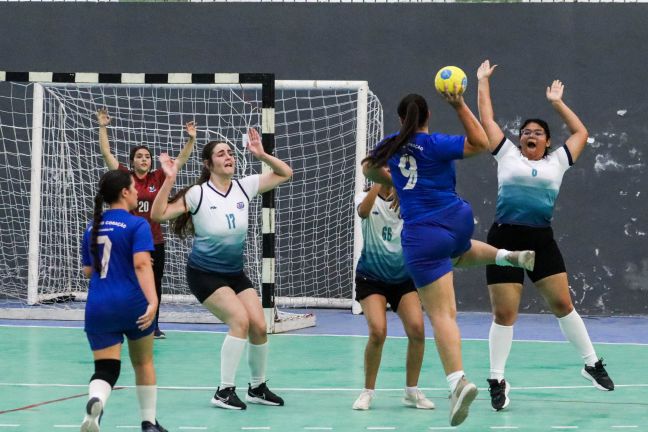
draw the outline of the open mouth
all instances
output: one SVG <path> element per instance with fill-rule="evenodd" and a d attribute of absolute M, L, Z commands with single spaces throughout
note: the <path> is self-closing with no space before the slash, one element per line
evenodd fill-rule
<path fill-rule="evenodd" d="M 529 141 L 528 140 L 527 145 L 528 148 L 533 150 L 536 149 L 537 146 L 535 142 Z"/>

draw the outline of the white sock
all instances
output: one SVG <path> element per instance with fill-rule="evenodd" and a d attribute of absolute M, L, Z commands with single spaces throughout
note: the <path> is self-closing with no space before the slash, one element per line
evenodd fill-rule
<path fill-rule="evenodd" d="M 460 369 L 460 371 L 453 372 L 446 376 L 447 382 L 450 388 L 450 392 L 454 392 L 459 382 L 464 375 L 464 371 Z"/>
<path fill-rule="evenodd" d="M 220 388 L 232 387 L 235 386 L 235 377 L 240 360 L 246 346 L 247 340 L 235 337 L 228 334 L 223 342 L 221 350 L 221 381 Z"/>
<path fill-rule="evenodd" d="M 112 389 L 109 383 L 103 380 L 99 379 L 95 379 L 89 382 L 89 392 L 88 399 L 95 397 L 99 398 L 102 402 L 102 406 L 105 408 L 107 401 L 110 396 Z"/>
<path fill-rule="evenodd" d="M 156 425 L 156 413 L 157 391 L 157 385 L 136 385 L 136 391 L 139 404 L 142 421 L 148 421 Z"/>
<path fill-rule="evenodd" d="M 512 266 L 512 265 L 506 258 L 510 252 L 511 251 L 509 251 L 505 249 L 498 249 L 496 255 L 496 257 L 495 264 L 499 266 Z"/>
<path fill-rule="evenodd" d="M 248 363 L 250 370 L 251 377 L 250 380 L 250 384 L 252 388 L 256 388 L 266 380 L 266 371 L 268 352 L 268 341 L 265 344 L 255 345 L 251 343 L 248 346 Z"/>
<path fill-rule="evenodd" d="M 416 386 L 412 386 L 414 387 L 406 387 L 405 389 L 406 393 L 412 395 L 416 395 L 418 390 L 418 387 Z"/>
<path fill-rule="evenodd" d="M 375 393 L 375 389 L 370 389 L 364 388 L 363 391 L 363 393 L 367 393 L 372 397 L 374 397 Z"/>
<path fill-rule="evenodd" d="M 575 309 L 570 313 L 562 318 L 558 318 L 559 325 L 562 332 L 566 339 L 577 349 L 587 366 L 594 366 L 594 365 L 598 359 L 583 321 L 582 319 Z"/>
<path fill-rule="evenodd" d="M 513 337 L 513 326 L 503 326 L 498 324 L 493 321 L 490 328 L 489 335 L 490 372 L 490 379 L 497 379 L 499 383 L 504 378 L 505 367 L 511 349 Z"/>

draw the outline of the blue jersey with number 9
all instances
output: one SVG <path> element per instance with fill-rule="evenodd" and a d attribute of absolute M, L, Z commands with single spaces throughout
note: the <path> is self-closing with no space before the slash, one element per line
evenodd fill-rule
<path fill-rule="evenodd" d="M 154 250 L 153 241 L 150 226 L 144 218 L 132 215 L 125 210 L 119 209 L 111 209 L 103 213 L 97 239 L 99 256 L 102 264 L 101 272 L 93 271 L 90 281 L 86 309 L 85 330 L 93 333 L 119 331 L 126 325 L 133 326 L 138 316 L 144 312 L 148 303 L 140 287 L 134 268 L 133 257 L 135 253 Z M 91 254 L 91 245 L 92 223 L 85 230 L 82 246 L 82 266 L 93 266 L 94 258 Z"/>
<path fill-rule="evenodd" d="M 448 135 L 437 133 L 430 134 L 424 133 L 416 133 L 402 149 L 391 157 L 388 163 L 391 173 L 393 183 L 399 196 L 401 216 L 406 223 L 422 219 L 440 212 L 462 202 L 455 190 L 456 178 L 454 160 L 463 158 L 465 136 Z M 397 133 L 386 137 L 387 139 L 397 135 Z"/>

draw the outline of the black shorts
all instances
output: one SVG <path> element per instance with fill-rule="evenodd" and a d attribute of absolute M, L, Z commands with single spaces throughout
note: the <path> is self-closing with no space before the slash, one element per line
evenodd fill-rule
<path fill-rule="evenodd" d="M 253 289 L 253 284 L 243 271 L 236 273 L 227 273 L 207 272 L 199 270 L 187 265 L 186 269 L 186 273 L 188 285 L 191 291 L 201 304 L 211 295 L 217 290 L 222 287 L 228 286 L 237 294 L 247 289 Z"/>
<path fill-rule="evenodd" d="M 355 282 L 356 300 L 359 301 L 364 299 L 370 295 L 377 294 L 384 296 L 394 312 L 396 312 L 401 299 L 407 293 L 416 291 L 416 287 L 411 279 L 404 282 L 393 284 L 375 280 L 356 274 Z"/>
<path fill-rule="evenodd" d="M 526 271 L 529 278 L 534 282 L 553 275 L 566 272 L 564 260 L 553 235 L 552 227 L 534 227 L 494 223 L 490 228 L 487 239 L 488 244 L 498 248 L 503 248 L 511 251 L 516 250 L 532 250 L 536 252 L 534 271 Z M 486 269 L 487 284 L 510 283 L 524 283 L 524 270 L 519 268 L 488 265 Z"/>

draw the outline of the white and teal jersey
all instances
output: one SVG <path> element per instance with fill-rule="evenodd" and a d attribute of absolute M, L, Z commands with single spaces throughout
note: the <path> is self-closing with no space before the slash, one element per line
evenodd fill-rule
<path fill-rule="evenodd" d="M 244 265 L 244 257 L 243 253 L 247 235 L 249 206 L 250 200 L 257 195 L 259 186 L 259 175 L 253 175 L 237 180 L 232 180 L 229 190 L 224 194 L 218 191 L 211 181 L 190 188 L 185 197 L 186 206 L 191 215 L 195 233 L 192 249 L 188 259 L 188 265 L 200 270 L 224 273 L 233 273 L 241 271 Z"/>
<path fill-rule="evenodd" d="M 403 221 L 394 210 L 389 208 L 390 203 L 377 196 L 369 216 L 362 220 L 363 249 L 356 268 L 357 273 L 370 279 L 391 283 L 400 283 L 410 278 L 405 268 L 402 251 L 401 240 L 401 233 L 403 225 Z M 355 204 L 356 210 L 367 194 L 363 193 L 356 197 Z"/>
<path fill-rule="evenodd" d="M 550 226 L 555 203 L 558 195 L 564 173 L 573 163 L 569 149 L 564 145 L 538 161 L 530 160 L 523 156 L 519 148 L 508 139 L 504 139 L 493 153 L 498 165 L 498 197 L 496 209 L 496 223 L 541 227 Z"/>

